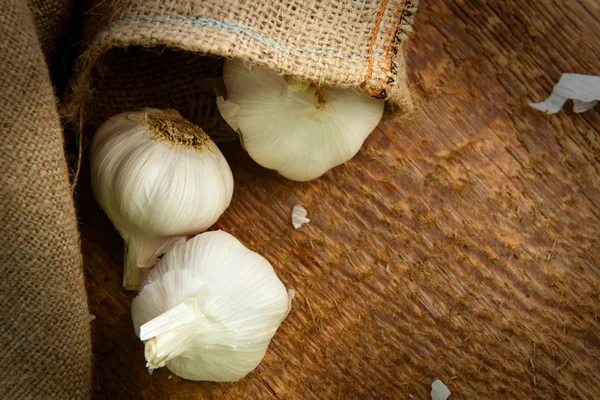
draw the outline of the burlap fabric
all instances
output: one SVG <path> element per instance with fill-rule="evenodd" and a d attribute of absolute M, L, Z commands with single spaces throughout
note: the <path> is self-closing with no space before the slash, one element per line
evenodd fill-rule
<path fill-rule="evenodd" d="M 42 49 L 49 63 L 54 58 L 67 30 L 73 6 L 73 0 L 30 0 L 30 7 L 33 13 L 37 34 L 42 46 Z"/>
<path fill-rule="evenodd" d="M 189 119 L 201 125 L 210 133 L 214 108 L 210 78 L 221 76 L 222 60 L 205 56 L 240 58 L 250 64 L 268 67 L 282 74 L 305 78 L 322 85 L 344 88 L 353 88 L 370 96 L 387 100 L 394 115 L 403 115 L 412 109 L 407 82 L 402 44 L 410 30 L 418 0 L 303 1 L 297 0 L 259 1 L 219 0 L 180 2 L 165 2 L 130 0 L 93 0 L 81 11 L 86 16 L 83 40 L 84 51 L 77 63 L 75 80 L 64 111 L 72 122 L 97 125 L 112 115 L 126 110 L 147 106 L 176 109 Z"/>
<path fill-rule="evenodd" d="M 63 148 L 63 138 L 53 90 L 32 14 L 26 2 L 18 0 L 0 1 L 0 36 L 2 44 L 0 54 L 0 224 L 0 241 L 3 247 L 0 256 L 0 399 L 73 399 L 89 397 L 91 376 L 91 351 L 87 301 L 84 284 L 77 223 Z"/>

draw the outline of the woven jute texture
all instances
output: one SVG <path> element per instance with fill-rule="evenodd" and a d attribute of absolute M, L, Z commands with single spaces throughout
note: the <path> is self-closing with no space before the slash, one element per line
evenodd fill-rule
<path fill-rule="evenodd" d="M 18 0 L 0 1 L 0 39 L 3 43 L 0 55 L 0 185 L 0 242 L 3 246 L 0 257 L 0 399 L 73 399 L 89 397 L 91 376 L 91 347 L 87 300 L 85 292 L 77 223 L 64 154 L 62 133 L 55 98 L 41 44 L 37 37 L 33 15 L 26 2 Z"/>
<path fill-rule="evenodd" d="M 295 0 L 270 1 L 266 0 L 254 1 L 222 0 L 175 2 L 120 0 L 105 1 L 93 0 L 81 10 L 86 18 L 82 43 L 84 50 L 77 63 L 76 76 L 64 111 L 72 122 L 96 125 L 115 113 L 146 106 L 175 108 L 189 119 L 206 127 L 206 116 L 214 115 L 211 78 L 221 76 L 222 60 L 213 57 L 240 58 L 250 64 L 267 67 L 279 73 L 308 79 L 321 85 L 344 88 L 353 88 L 369 96 L 387 100 L 394 115 L 404 115 L 412 109 L 402 45 L 410 30 L 418 0 L 303 1 Z"/>
<path fill-rule="evenodd" d="M 43 51 L 49 61 L 53 59 L 64 37 L 67 30 L 73 6 L 73 0 L 30 0 L 29 4 L 33 14 L 37 33 L 42 46 Z"/>

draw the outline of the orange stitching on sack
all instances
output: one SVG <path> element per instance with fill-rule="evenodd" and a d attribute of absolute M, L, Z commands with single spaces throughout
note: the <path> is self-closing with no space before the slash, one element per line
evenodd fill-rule
<path fill-rule="evenodd" d="M 386 67 L 385 62 L 381 69 L 381 70 L 387 78 L 388 84 L 394 81 L 392 70 L 396 71 L 395 64 L 391 55 L 390 56 L 390 52 L 393 51 L 395 56 L 397 53 L 397 46 L 395 42 L 395 36 L 396 30 L 389 29 L 385 32 L 389 35 L 386 40 L 387 45 L 384 48 L 384 56 L 383 56 L 389 67 Z M 386 85 L 380 80 L 379 84 L 380 86 L 380 90 L 375 89 L 371 89 L 371 96 L 377 98 L 385 98 L 387 95 Z M 401 12 L 396 11 L 391 14 L 395 17 L 402 19 Z M 395 1 L 394 6 L 400 8 L 399 5 Z"/>
<path fill-rule="evenodd" d="M 374 46 L 376 42 L 379 29 L 385 10 L 388 0 L 383 0 L 381 4 L 379 12 L 377 18 L 375 27 L 370 46 L 368 52 L 368 70 L 364 81 L 360 86 L 361 88 L 365 86 L 371 78 L 372 72 L 373 63 L 373 59 L 372 55 Z"/>
<path fill-rule="evenodd" d="M 387 90 L 390 84 L 395 82 L 394 76 L 398 71 L 398 67 L 393 59 L 397 55 L 398 47 L 402 41 L 401 34 L 408 34 L 404 29 L 404 25 L 408 23 L 414 12 L 414 6 L 412 0 L 403 0 L 402 3 L 394 2 L 396 10 L 392 15 L 399 18 L 399 25 L 396 29 L 393 34 L 388 37 L 387 42 L 389 46 L 384 47 L 385 54 L 384 55 L 385 60 L 389 62 L 389 68 L 383 67 L 382 71 L 387 78 L 381 79 L 379 81 L 380 90 L 376 89 L 371 89 L 372 97 L 380 99 L 387 99 Z M 369 70 L 368 76 L 371 77 L 371 70 Z M 390 29 L 386 33 L 391 34 Z M 393 55 L 389 53 L 393 51 Z"/>

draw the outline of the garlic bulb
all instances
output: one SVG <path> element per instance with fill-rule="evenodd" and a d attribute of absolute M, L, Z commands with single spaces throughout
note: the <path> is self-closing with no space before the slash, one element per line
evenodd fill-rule
<path fill-rule="evenodd" d="M 268 261 L 258 254 L 246 248 L 234 236 L 222 231 L 215 231 L 201 234 L 167 252 L 158 264 L 147 276 L 147 280 L 132 304 L 131 312 L 136 333 L 145 343 L 145 354 L 148 369 L 152 370 L 166 365 L 175 374 L 186 379 L 216 381 L 235 381 L 244 377 L 260 363 L 273 336 L 290 309 L 293 291 L 287 292 Z"/>
<path fill-rule="evenodd" d="M 155 257 L 177 242 L 177 236 L 193 235 L 205 230 L 214 224 L 230 203 L 233 192 L 233 179 L 231 171 L 223 155 L 202 129 L 195 126 L 172 110 L 148 109 L 144 111 L 124 113 L 112 117 L 99 128 L 94 137 L 91 148 L 91 165 L 92 185 L 94 196 L 123 238 L 125 243 L 124 287 L 130 290 L 137 289 L 142 279 L 142 268 L 152 267 L 159 260 Z"/>
<path fill-rule="evenodd" d="M 384 108 L 384 101 L 360 95 L 351 89 L 331 89 L 316 87 L 307 81 L 287 79 L 266 68 L 254 67 L 250 71 L 239 59 L 225 63 L 223 78 L 227 92 L 227 98 L 217 97 L 217 103 L 220 113 L 230 126 L 240 134 L 243 146 L 257 163 L 267 168 L 276 170 L 285 177 L 297 181 L 306 181 L 319 177 L 330 169 L 351 159 L 358 151 L 364 141 L 381 119 Z"/>

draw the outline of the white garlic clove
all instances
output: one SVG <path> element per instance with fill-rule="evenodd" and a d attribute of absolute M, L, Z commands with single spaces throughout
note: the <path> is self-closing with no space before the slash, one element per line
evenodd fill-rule
<path fill-rule="evenodd" d="M 384 108 L 384 101 L 360 95 L 351 89 L 329 89 L 306 85 L 306 81 L 287 79 L 266 68 L 254 67 L 250 70 L 239 60 L 227 61 L 224 68 L 224 82 L 227 89 L 227 98 L 219 100 L 217 104 L 223 117 L 231 127 L 241 134 L 244 147 L 255 161 L 266 168 L 277 170 L 281 175 L 292 180 L 305 181 L 317 178 L 330 169 L 349 160 L 358 152 L 364 141 L 380 121 Z"/>
<path fill-rule="evenodd" d="M 255 368 L 263 358 L 271 339 L 290 309 L 293 290 L 287 292 L 268 261 L 258 254 L 248 249 L 231 235 L 222 231 L 214 231 L 201 234 L 167 252 L 155 268 L 147 274 L 147 282 L 133 302 L 131 311 L 136 333 L 145 343 L 145 356 L 150 370 L 166 366 L 175 374 L 186 379 L 216 381 L 235 381 L 241 379 Z"/>
<path fill-rule="evenodd" d="M 111 118 L 100 127 L 93 139 L 91 150 L 92 187 L 95 197 L 123 238 L 126 244 L 124 283 L 125 289 L 136 289 L 142 281 L 142 272 L 138 269 L 151 267 L 157 263 L 157 250 L 173 237 L 191 235 L 201 232 L 213 225 L 230 203 L 233 192 L 233 177 L 228 164 L 216 145 L 202 130 L 171 110 L 146 109 L 142 111 L 119 114 Z"/>
<path fill-rule="evenodd" d="M 306 218 L 307 214 L 307 210 L 301 205 L 296 205 L 293 207 L 292 214 L 292 224 L 295 229 L 299 229 L 303 224 L 310 222 L 310 219 Z"/>

